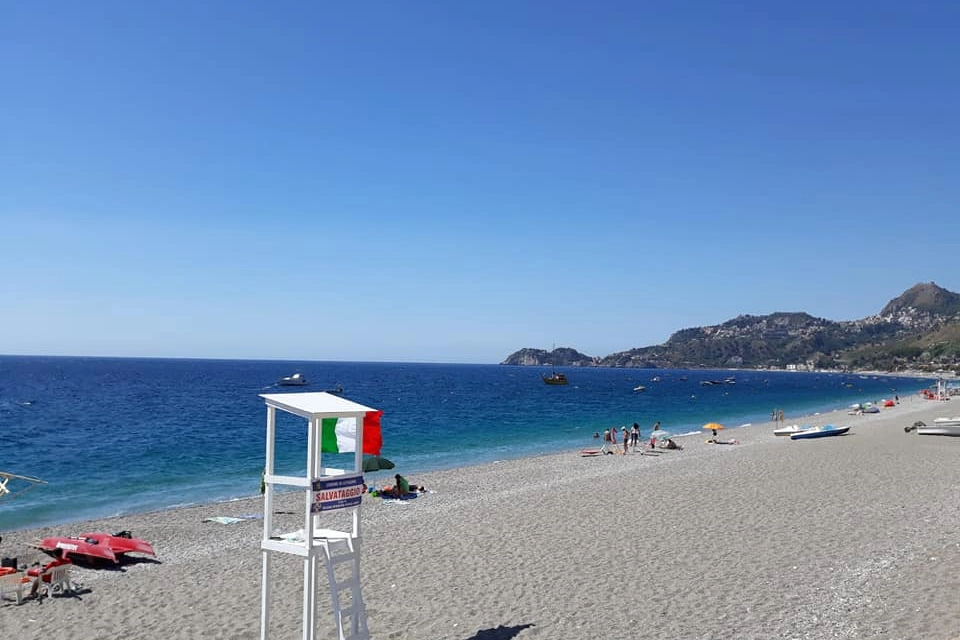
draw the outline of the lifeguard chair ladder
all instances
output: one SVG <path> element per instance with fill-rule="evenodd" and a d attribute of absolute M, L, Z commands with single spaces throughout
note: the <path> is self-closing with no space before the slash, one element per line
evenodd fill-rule
<path fill-rule="evenodd" d="M 369 635 L 360 579 L 360 555 L 356 539 L 351 536 L 341 538 L 327 538 L 320 545 L 323 550 L 335 620 L 338 631 L 338 640 L 368 640 Z M 346 579 L 340 580 L 337 574 L 338 567 L 347 565 L 349 573 Z M 341 598 L 341 592 L 347 592 L 349 603 L 345 605 Z"/>
<path fill-rule="evenodd" d="M 321 561 L 325 564 L 338 640 L 370 640 L 360 578 L 360 512 L 362 493 L 362 463 L 363 419 L 366 414 L 377 410 L 325 392 L 305 393 L 261 394 L 267 406 L 266 460 L 264 478 L 264 526 L 261 547 L 263 559 L 261 602 L 261 640 L 268 640 L 272 605 L 271 592 L 271 558 L 275 551 L 303 557 L 304 579 L 302 640 L 315 640 L 316 628 L 318 573 L 317 563 Z M 306 477 L 283 476 L 274 474 L 276 415 L 278 409 L 304 418 L 308 421 Z M 323 468 L 321 448 L 322 421 L 327 418 L 353 419 L 355 426 L 355 450 L 353 470 Z M 304 525 L 302 531 L 278 536 L 273 535 L 274 485 L 299 487 L 304 490 Z M 351 531 L 319 528 L 320 519 L 325 511 L 350 510 L 352 517 Z M 347 571 L 336 571 L 343 566 Z"/>

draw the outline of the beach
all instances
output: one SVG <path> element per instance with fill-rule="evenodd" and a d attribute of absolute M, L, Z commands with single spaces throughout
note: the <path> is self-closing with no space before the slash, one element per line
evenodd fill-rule
<path fill-rule="evenodd" d="M 960 586 L 960 439 L 904 433 L 914 421 L 959 414 L 951 402 L 932 402 L 911 396 L 877 414 L 851 416 L 844 412 L 786 419 L 787 423 L 852 425 L 848 435 L 804 441 L 773 436 L 773 421 L 720 432 L 722 437 L 740 440 L 736 445 L 707 444 L 702 435 L 680 438 L 684 450 L 583 457 L 576 450 L 409 477 L 430 490 L 415 500 L 396 503 L 364 495 L 362 575 L 370 638 L 400 640 L 509 640 L 609 638 L 960 638 L 960 613 L 950 595 Z M 126 563 L 116 570 L 73 567 L 73 578 L 81 583 L 78 596 L 0 603 L 0 636 L 14 638 L 84 639 L 137 638 L 259 638 L 262 520 L 250 517 L 233 524 L 204 523 L 204 518 L 262 513 L 263 499 L 257 498 L 2 534 L 1 553 L 27 563 L 49 559 L 29 546 L 42 536 L 128 530 L 153 544 L 158 559 Z M 271 638 L 301 637 L 302 564 L 293 557 L 275 555 Z M 275 523 L 291 531 L 302 527 L 302 494 L 281 494 L 275 505 Z M 318 638 L 336 638 L 326 580 L 321 580 Z"/>

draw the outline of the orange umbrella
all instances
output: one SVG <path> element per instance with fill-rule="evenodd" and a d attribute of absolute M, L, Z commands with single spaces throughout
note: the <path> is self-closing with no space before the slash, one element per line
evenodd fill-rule
<path fill-rule="evenodd" d="M 704 425 L 703 428 L 705 430 L 717 430 L 724 429 L 724 426 L 718 423 L 712 422 Z"/>

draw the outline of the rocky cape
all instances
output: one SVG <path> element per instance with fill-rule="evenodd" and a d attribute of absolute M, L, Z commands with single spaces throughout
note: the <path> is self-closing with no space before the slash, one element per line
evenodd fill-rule
<path fill-rule="evenodd" d="M 601 357 L 589 356 L 571 348 L 556 348 L 551 351 L 525 348 L 511 354 L 500 364 L 543 366 L 663 368 L 785 368 L 795 364 L 798 368 L 899 370 L 906 369 L 960 369 L 960 295 L 942 288 L 932 282 L 917 284 L 886 304 L 878 314 L 854 321 L 834 321 L 815 317 L 803 312 L 778 312 L 762 316 L 742 315 L 718 325 L 681 329 L 660 345 L 635 348 Z"/>

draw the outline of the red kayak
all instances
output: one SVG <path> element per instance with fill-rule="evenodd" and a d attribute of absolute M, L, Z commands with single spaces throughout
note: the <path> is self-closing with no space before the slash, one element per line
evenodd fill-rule
<path fill-rule="evenodd" d="M 37 548 L 54 557 L 79 556 L 85 556 L 89 559 L 99 559 L 108 560 L 115 563 L 117 559 L 113 550 L 105 544 L 100 544 L 97 540 L 84 537 L 46 537 L 36 544 Z"/>
<path fill-rule="evenodd" d="M 155 557 L 155 552 L 151 544 L 144 540 L 132 537 L 129 531 L 122 531 L 116 534 L 110 534 L 101 532 L 93 533 L 85 533 L 81 534 L 82 538 L 96 541 L 98 545 L 108 548 L 117 556 L 129 553 L 140 553 Z"/>

